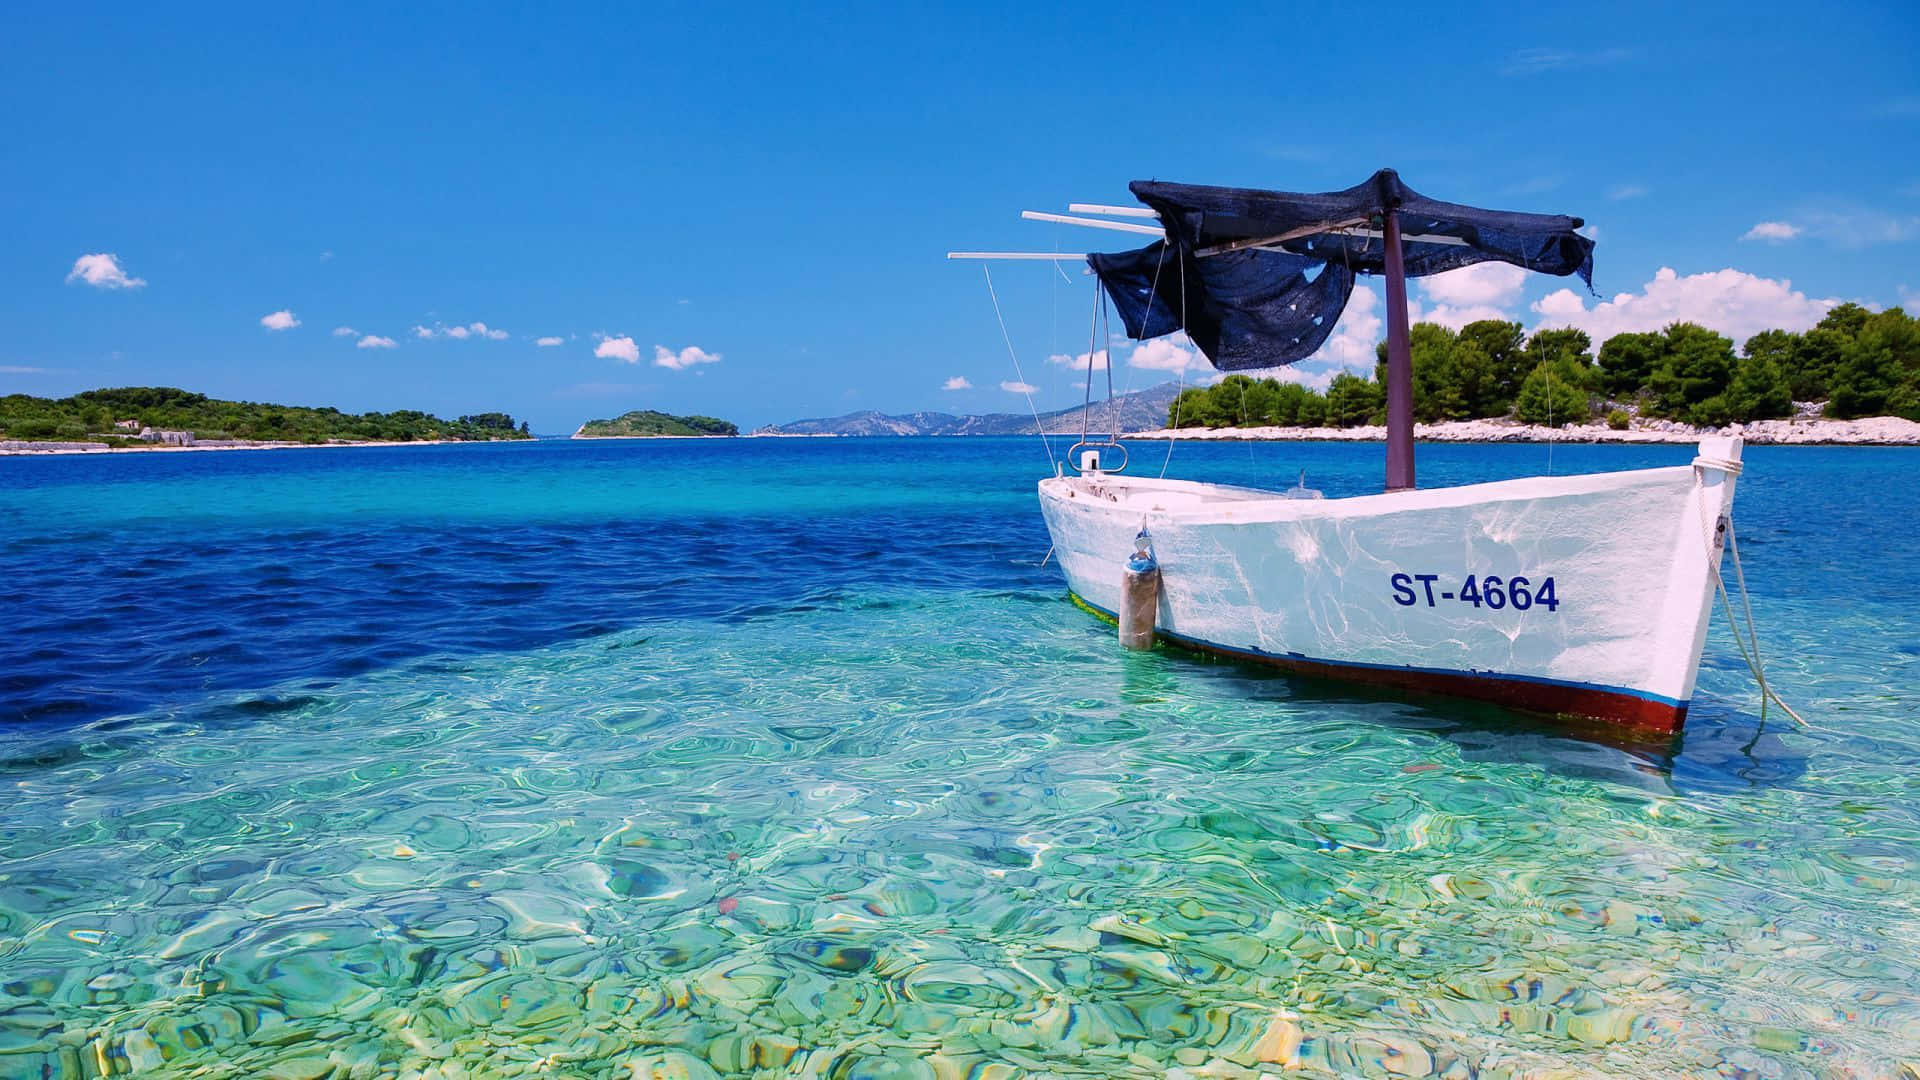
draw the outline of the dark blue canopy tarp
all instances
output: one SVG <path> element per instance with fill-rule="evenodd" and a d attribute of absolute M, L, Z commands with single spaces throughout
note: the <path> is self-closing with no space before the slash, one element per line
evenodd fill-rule
<path fill-rule="evenodd" d="M 1380 233 L 1386 211 L 1398 212 L 1406 275 L 1415 277 L 1497 260 L 1552 275 L 1577 274 L 1591 286 L 1593 241 L 1576 233 L 1580 218 L 1479 209 L 1427 198 L 1404 186 L 1393 170 L 1381 170 L 1364 183 L 1343 191 L 1314 194 L 1136 181 L 1129 187 L 1141 201 L 1158 212 L 1168 239 L 1134 251 L 1088 256 L 1133 339 L 1147 339 L 1183 329 L 1219 370 L 1242 370 L 1287 364 L 1311 356 L 1331 333 L 1350 296 L 1356 275 L 1384 273 L 1385 250 Z"/>

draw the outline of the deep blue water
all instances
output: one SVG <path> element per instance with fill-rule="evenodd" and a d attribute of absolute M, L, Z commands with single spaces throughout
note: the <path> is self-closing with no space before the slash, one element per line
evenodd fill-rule
<path fill-rule="evenodd" d="M 1059 591 L 1058 576 L 1037 566 L 1048 545 L 1031 490 L 1046 464 L 1036 439 L 768 439 L 703 442 L 573 442 L 291 452 L 0 458 L 0 610 L 11 612 L 0 648 L 0 723 L 76 722 L 227 691 L 354 676 L 424 654 L 519 650 L 668 619 L 700 617 L 720 624 L 869 586 Z M 1920 496 L 1904 479 L 1920 462 L 1913 449 L 1753 448 L 1737 514 L 1757 593 L 1854 608 L 1900 610 L 1920 600 L 1920 548 L 1908 540 Z M 1287 487 L 1300 468 L 1331 495 L 1362 493 L 1378 485 L 1378 447 L 1340 444 L 1180 445 L 1168 475 Z M 1420 479 L 1435 486 L 1542 473 L 1549 458 L 1541 446 L 1424 446 Z M 1690 448 L 1557 446 L 1551 460 L 1560 472 L 1640 468 L 1689 461 Z M 1144 467 L 1158 469 L 1163 448 L 1136 446 Z"/>
<path fill-rule="evenodd" d="M 97 1075 L 503 1075 L 1158 1076 L 1288 1063 L 1343 1075 L 1892 1075 L 1920 1041 L 1920 547 L 1916 449 L 1749 448 L 1734 516 L 1772 682 L 1814 727 L 1767 720 L 1717 611 L 1687 732 L 1670 747 L 1586 743 L 1483 705 L 1380 695 L 1172 653 L 1120 654 L 1110 629 L 1067 603 L 1032 492 L 1048 461 L 1035 439 L 751 439 L 0 458 L 0 1077 Z M 1284 488 L 1299 474 L 1335 497 L 1379 489 L 1381 448 L 1364 444 L 1180 444 L 1167 474 Z M 1422 446 L 1423 485 L 1464 483 L 1546 472 L 1544 446 Z M 1553 472 L 1684 464 L 1691 447 L 1554 446 Z M 1135 444 L 1135 471 L 1159 472 L 1165 445 Z"/>

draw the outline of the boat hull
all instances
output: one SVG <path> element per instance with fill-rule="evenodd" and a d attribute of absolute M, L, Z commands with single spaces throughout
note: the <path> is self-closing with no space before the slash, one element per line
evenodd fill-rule
<path fill-rule="evenodd" d="M 1568 477 L 1549 477 L 1335 500 L 1306 500 L 1204 484 L 1091 475 L 1043 480 L 1039 498 L 1069 589 L 1088 606 L 1108 615 L 1117 609 L 1122 568 L 1140 527 L 1150 530 L 1162 572 L 1156 630 L 1172 643 L 1316 676 L 1482 700 L 1533 712 L 1582 717 L 1641 732 L 1666 733 L 1681 727 L 1693 692 L 1741 450 L 1739 439 L 1709 439 L 1693 466 Z"/>

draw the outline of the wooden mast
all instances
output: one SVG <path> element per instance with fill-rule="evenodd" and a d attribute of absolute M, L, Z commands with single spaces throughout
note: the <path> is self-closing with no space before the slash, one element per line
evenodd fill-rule
<path fill-rule="evenodd" d="M 1413 395 L 1406 287 L 1400 227 L 1396 210 L 1388 206 L 1383 216 L 1388 333 L 1387 386 L 1387 430 L 1386 491 L 1412 490 L 1415 486 L 1413 434 Z"/>

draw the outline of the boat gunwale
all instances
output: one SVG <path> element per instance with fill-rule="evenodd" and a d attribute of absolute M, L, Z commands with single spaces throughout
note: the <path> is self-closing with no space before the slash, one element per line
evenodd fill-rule
<path fill-rule="evenodd" d="M 1320 499 L 1292 499 L 1279 492 L 1196 481 L 1105 474 L 1049 477 L 1038 482 L 1039 496 L 1056 504 L 1199 524 L 1241 524 L 1325 518 L 1369 517 L 1475 505 L 1610 493 L 1694 476 L 1696 466 L 1682 465 L 1552 477 L 1525 477 L 1449 487 L 1437 487 Z M 1096 497 L 1079 498 L 1097 478 L 1125 487 L 1180 493 L 1227 495 L 1191 505 L 1156 507 Z"/>

